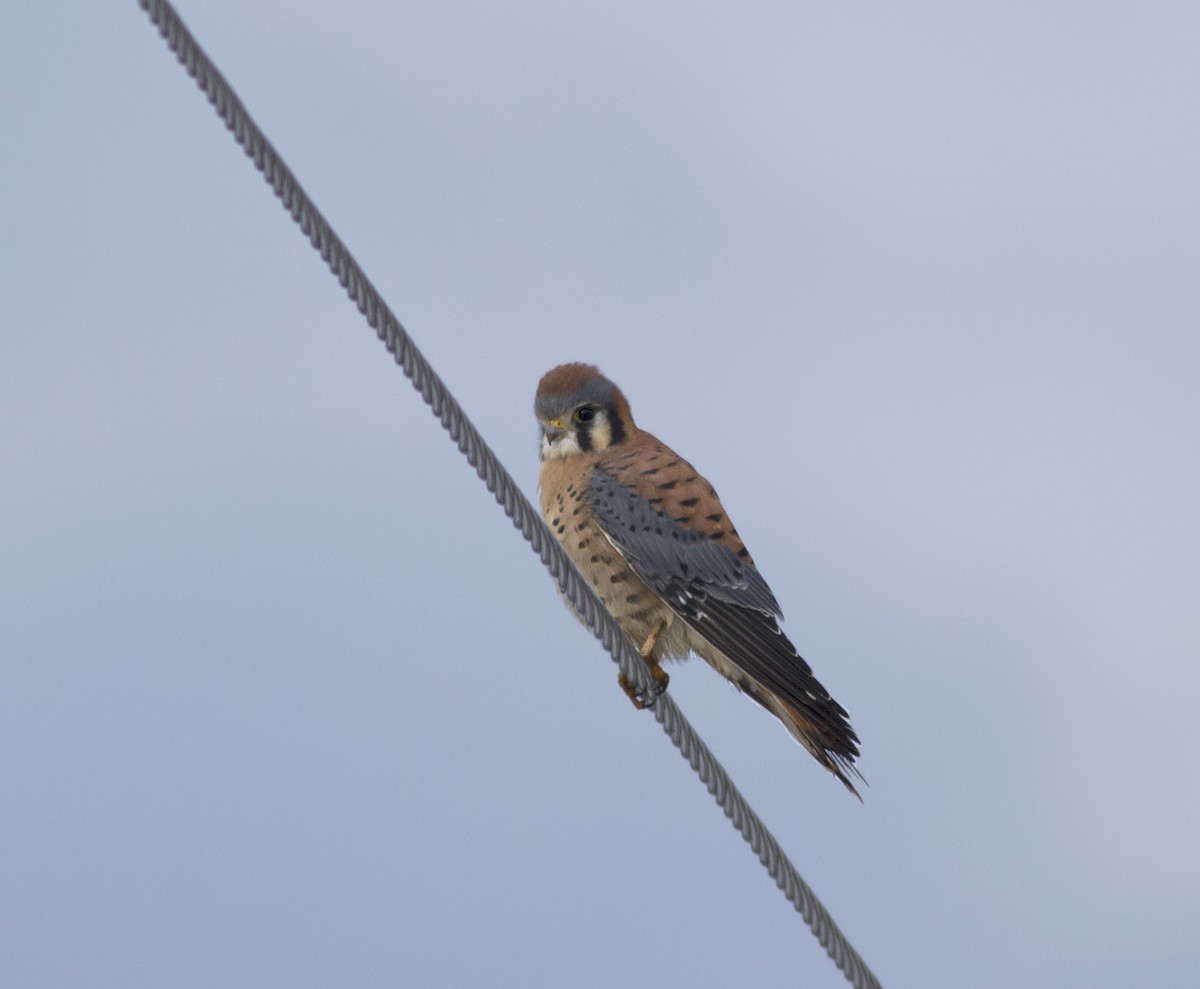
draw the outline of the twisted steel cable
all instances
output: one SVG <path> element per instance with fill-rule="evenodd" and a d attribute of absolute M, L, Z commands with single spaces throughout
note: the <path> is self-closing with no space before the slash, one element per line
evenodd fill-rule
<path fill-rule="evenodd" d="M 667 693 L 659 693 L 637 649 L 602 604 L 523 493 L 459 406 L 352 256 L 254 121 L 231 87 L 200 47 L 168 0 L 138 0 L 140 4 L 240 144 L 425 401 L 508 516 L 537 553 L 567 599 L 617 663 L 624 676 L 647 701 L 658 722 L 806 923 L 840 970 L 857 989 L 880 989 L 878 982 L 713 755 Z"/>

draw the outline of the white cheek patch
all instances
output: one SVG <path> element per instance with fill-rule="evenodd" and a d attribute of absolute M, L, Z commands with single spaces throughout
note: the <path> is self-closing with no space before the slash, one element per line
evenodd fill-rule
<path fill-rule="evenodd" d="M 550 459 L 563 458 L 582 452 L 574 433 L 568 432 L 552 441 L 543 433 L 541 445 L 541 460 L 545 461 Z"/>
<path fill-rule="evenodd" d="M 592 449 L 597 452 L 606 450 L 611 446 L 612 438 L 612 428 L 607 416 L 601 409 L 597 414 L 591 430 Z"/>

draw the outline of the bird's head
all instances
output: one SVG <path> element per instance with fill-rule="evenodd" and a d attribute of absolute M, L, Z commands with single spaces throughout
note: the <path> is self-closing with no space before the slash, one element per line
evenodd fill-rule
<path fill-rule="evenodd" d="M 535 402 L 535 412 L 542 430 L 541 460 L 565 457 L 580 453 L 601 452 L 624 441 L 635 428 L 627 401 L 619 388 L 601 374 L 595 366 L 580 363 L 569 363 L 555 368 L 544 375 L 538 386 Z"/>

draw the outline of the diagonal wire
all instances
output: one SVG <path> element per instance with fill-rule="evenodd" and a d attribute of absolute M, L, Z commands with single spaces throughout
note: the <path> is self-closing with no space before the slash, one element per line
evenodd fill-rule
<path fill-rule="evenodd" d="M 655 717 L 731 821 L 840 970 L 857 989 L 879 989 L 879 982 L 848 941 L 714 756 L 667 693 L 658 694 L 640 654 L 609 613 L 421 353 L 352 256 L 319 211 L 167 0 L 138 0 L 168 44 L 312 244 L 493 495 L 545 565 L 570 603 L 618 664 L 623 674 L 649 702 Z"/>

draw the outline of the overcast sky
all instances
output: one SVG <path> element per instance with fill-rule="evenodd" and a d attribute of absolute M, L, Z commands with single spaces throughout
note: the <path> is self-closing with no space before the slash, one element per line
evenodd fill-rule
<path fill-rule="evenodd" d="M 439 3 L 182 0 L 180 11 L 526 492 L 535 494 L 538 440 L 531 407 L 538 377 L 563 360 L 594 361 L 625 389 L 636 415 L 713 481 L 787 615 L 785 629 L 853 719 L 869 784 L 859 805 L 768 716 L 699 662 L 672 668 L 672 692 L 885 987 L 1188 985 L 1200 968 L 1200 751 L 1193 728 L 1200 676 L 1200 10 L 1192 3 Z M 654 723 L 620 693 L 610 659 L 560 604 L 550 581 L 133 2 L 76 2 L 0 8 L 3 358 L 0 362 L 0 984 L 16 986 L 840 986 L 843 979 Z"/>

